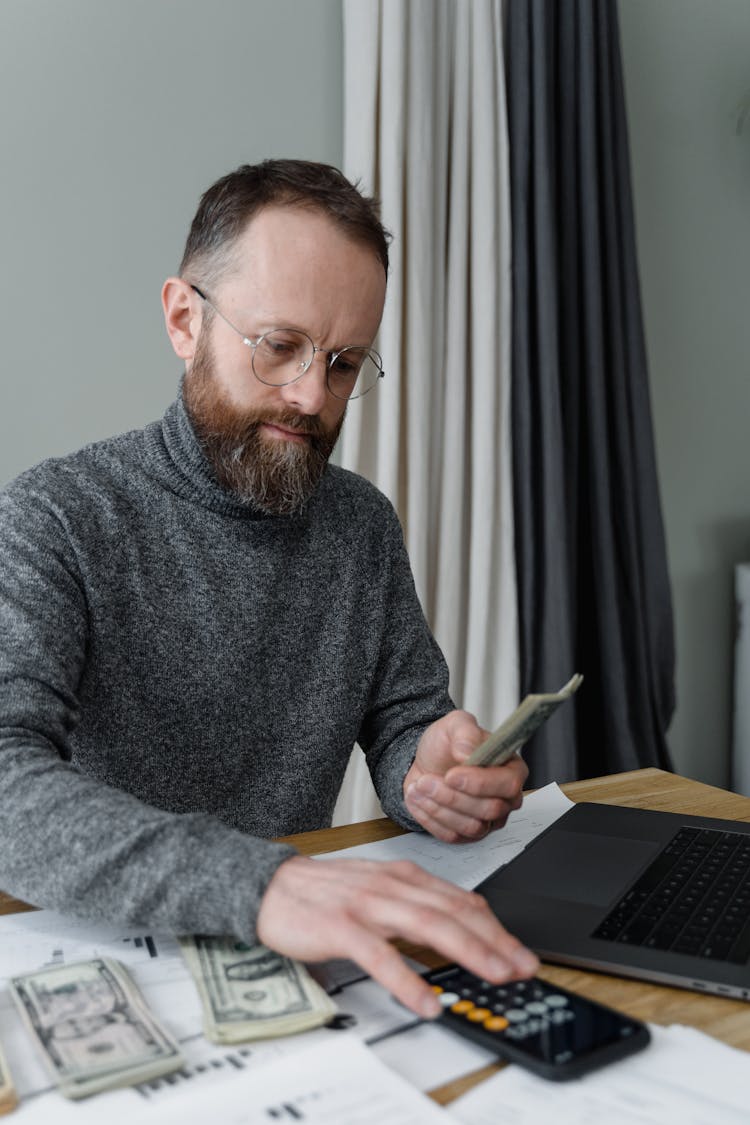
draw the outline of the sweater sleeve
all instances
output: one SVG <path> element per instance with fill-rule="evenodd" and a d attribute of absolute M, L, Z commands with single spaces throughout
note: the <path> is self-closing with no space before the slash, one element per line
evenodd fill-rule
<path fill-rule="evenodd" d="M 413 761 L 420 736 L 428 726 L 456 707 L 448 692 L 448 670 L 442 653 L 430 630 L 419 601 L 400 525 L 394 510 L 388 505 L 388 521 L 381 541 L 379 619 L 381 640 L 378 664 L 375 673 L 367 715 L 358 740 L 366 756 L 371 775 L 383 809 L 394 821 L 411 830 L 424 831 L 406 810 L 403 798 L 403 780 Z"/>
<path fill-rule="evenodd" d="M 175 814 L 151 806 L 76 769 L 71 762 L 70 735 L 78 719 L 77 691 L 86 660 L 88 625 L 86 593 L 61 513 L 28 482 L 11 485 L 0 497 L 0 885 L 7 892 L 33 904 L 96 920 L 165 929 L 179 933 L 230 933 L 249 942 L 255 941 L 255 924 L 261 898 L 278 865 L 295 853 L 292 848 L 243 834 L 211 816 L 198 813 Z"/>

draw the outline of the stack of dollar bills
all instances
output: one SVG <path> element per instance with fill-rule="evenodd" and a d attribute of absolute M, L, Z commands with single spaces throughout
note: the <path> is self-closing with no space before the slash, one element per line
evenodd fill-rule
<path fill-rule="evenodd" d="M 301 964 L 274 952 L 262 945 L 251 946 L 230 938 L 197 935 L 180 940 L 183 954 L 197 985 L 203 1006 L 205 1035 L 212 1041 L 221 1044 L 238 1043 L 253 1039 L 287 1035 L 321 1026 L 329 1021 L 337 1009 L 326 993 Z"/>
<path fill-rule="evenodd" d="M 512 714 L 491 733 L 487 739 L 466 758 L 465 764 L 483 766 L 499 765 L 504 763 L 517 752 L 563 703 L 575 693 L 583 682 L 583 675 L 576 674 L 556 693 L 533 693 L 526 696 Z"/>
<path fill-rule="evenodd" d="M 0 1114 L 4 1114 L 9 1112 L 16 1107 L 18 1100 L 17 1096 L 6 1061 L 0 1050 Z"/>
<path fill-rule="evenodd" d="M 103 958 L 47 968 L 10 979 L 10 991 L 24 1022 L 41 1049 L 47 1065 L 61 1092 L 69 1098 L 80 1098 L 105 1090 L 146 1082 L 180 1068 L 183 1063 L 177 1044 L 159 1025 L 149 1011 L 137 987 L 122 965 L 110 959 Z"/>

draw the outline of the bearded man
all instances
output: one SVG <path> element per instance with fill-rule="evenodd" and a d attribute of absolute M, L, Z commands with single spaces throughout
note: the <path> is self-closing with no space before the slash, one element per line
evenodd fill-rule
<path fill-rule="evenodd" d="M 374 206 L 332 167 L 300 161 L 269 161 L 228 174 L 206 192 L 194 219 L 178 276 L 168 278 L 162 292 L 167 333 L 186 370 L 179 397 L 159 422 L 37 466 L 11 483 L 0 498 L 0 886 L 32 903 L 88 917 L 185 933 L 229 934 L 303 960 L 349 956 L 423 1016 L 437 1015 L 438 1000 L 388 943 L 395 936 L 425 944 L 494 982 L 532 974 L 538 963 L 495 919 L 483 901 L 408 864 L 305 859 L 272 838 L 327 825 L 354 742 L 362 745 L 383 808 L 396 822 L 452 842 L 479 838 L 519 806 L 526 769 L 521 761 L 486 770 L 461 764 L 486 733 L 449 699 L 445 663 L 421 613 L 395 512 L 373 485 L 328 463 L 349 402 L 375 389 L 384 371 L 373 344 L 384 308 L 389 243 Z"/>

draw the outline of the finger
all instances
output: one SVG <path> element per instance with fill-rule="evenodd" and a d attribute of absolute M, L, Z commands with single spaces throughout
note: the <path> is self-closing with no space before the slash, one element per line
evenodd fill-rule
<path fill-rule="evenodd" d="M 486 831 L 487 825 L 500 826 L 505 823 L 510 812 L 521 803 L 521 794 L 511 801 L 495 796 L 479 797 L 463 794 L 439 778 L 425 777 L 410 787 L 406 795 L 407 807 L 414 813 L 416 809 L 438 819 L 445 827 L 474 838 L 480 831 Z"/>
<path fill-rule="evenodd" d="M 501 823 L 495 824 L 479 821 L 453 820 L 449 814 L 441 813 L 433 816 L 421 810 L 415 810 L 412 814 L 424 829 L 439 840 L 452 844 L 465 844 L 477 842 L 485 837 L 496 828 L 502 827 Z"/>
<path fill-rule="evenodd" d="M 451 717 L 451 722 L 446 733 L 450 739 L 452 756 L 459 764 L 467 757 L 488 737 L 490 732 L 479 726 L 476 719 L 472 714 L 462 711 L 455 711 Z"/>
<path fill-rule="evenodd" d="M 439 805 L 429 799 L 414 802 L 412 813 L 427 830 L 434 834 L 438 834 L 448 842 L 471 841 L 482 839 L 490 831 L 503 826 L 511 810 L 508 806 L 493 815 L 488 814 L 484 817 L 472 816 L 450 808 Z M 435 832 L 435 828 L 440 828 L 440 833 Z M 443 833 L 450 834 L 445 837 Z"/>
<path fill-rule="evenodd" d="M 521 793 L 529 772 L 526 764 L 521 758 L 516 756 L 502 766 L 457 766 L 446 772 L 444 782 L 461 792 L 474 796 L 497 796 L 516 800 Z"/>
<path fill-rule="evenodd" d="M 356 912 L 338 932 L 347 956 L 355 960 L 371 976 L 389 989 L 398 1000 L 424 1018 L 433 1018 L 441 1009 L 433 993 L 421 978 L 410 970 L 385 938 L 399 937 L 421 945 L 428 944 L 448 959 L 459 961 L 472 971 L 498 983 L 535 972 L 539 962 L 503 928 L 480 896 L 448 884 L 407 861 L 380 865 L 357 898 Z M 363 874 L 372 874 L 371 865 L 363 863 Z"/>
<path fill-rule="evenodd" d="M 410 861 L 396 861 L 385 863 L 361 862 L 363 871 L 369 878 L 363 881 L 358 895 L 356 916 L 369 925 L 375 923 L 383 935 L 396 936 L 391 927 L 395 924 L 402 926 L 402 920 L 421 910 L 429 911 L 431 925 L 434 917 L 449 919 L 452 925 L 457 921 L 461 927 L 474 932 L 490 945 L 499 939 L 512 941 L 514 947 L 520 945 L 500 923 L 483 897 L 431 874 Z M 399 936 L 408 936 L 403 930 L 398 929 Z"/>
<path fill-rule="evenodd" d="M 538 959 L 501 925 L 483 898 L 475 893 L 463 891 L 460 911 L 450 907 L 442 896 L 434 902 L 420 901 L 394 894 L 365 905 L 369 929 L 375 923 L 382 934 L 400 937 L 417 944 L 426 944 L 450 960 L 457 961 L 473 972 L 497 983 L 521 976 L 530 976 L 538 967 Z"/>
<path fill-rule="evenodd" d="M 346 956 L 356 962 L 373 979 L 377 981 L 393 995 L 403 1005 L 425 1019 L 435 1019 L 440 1013 L 441 1007 L 437 997 L 428 984 L 410 968 L 389 942 L 365 930 L 360 930 L 348 946 Z"/>
<path fill-rule="evenodd" d="M 328 867 L 326 874 L 333 882 L 332 889 L 341 887 L 342 875 L 349 879 L 356 876 L 357 890 L 354 902 L 350 893 L 345 894 L 342 901 L 350 912 L 368 922 L 380 922 L 379 900 L 402 900 L 414 905 L 421 904 L 450 913 L 460 913 L 468 901 L 472 905 L 476 899 L 483 903 L 480 897 L 429 872 L 419 865 L 409 860 L 380 861 L 364 860 L 329 860 L 321 859 L 316 861 L 316 868 Z"/>

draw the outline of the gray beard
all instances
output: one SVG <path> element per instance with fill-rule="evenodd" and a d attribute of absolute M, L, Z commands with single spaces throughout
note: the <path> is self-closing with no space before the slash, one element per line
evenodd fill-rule
<path fill-rule="evenodd" d="M 282 407 L 278 410 L 239 411 L 223 397 L 215 379 L 213 358 L 205 331 L 199 340 L 193 363 L 184 380 L 183 392 L 185 404 L 204 453 L 219 484 L 228 491 L 251 503 L 263 512 L 272 515 L 291 515 L 301 511 L 317 487 L 336 443 L 343 423 L 343 415 L 333 431 L 326 430 L 318 416 L 301 415 Z M 292 430 L 297 429 L 309 435 L 304 442 L 265 439 L 260 432 L 263 422 L 270 422 Z"/>

